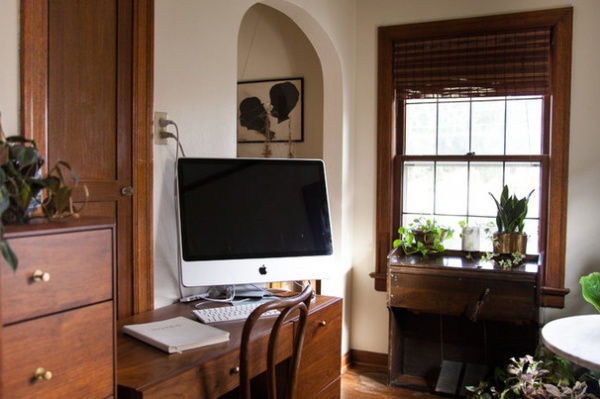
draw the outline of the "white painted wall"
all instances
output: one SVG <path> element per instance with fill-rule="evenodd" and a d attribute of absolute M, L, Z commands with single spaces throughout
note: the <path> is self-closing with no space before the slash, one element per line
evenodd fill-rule
<path fill-rule="evenodd" d="M 600 114 L 596 95 L 600 90 L 600 54 L 597 43 L 600 32 L 600 0 L 451 0 L 264 0 L 267 4 L 285 13 L 298 25 L 313 45 L 323 68 L 323 106 L 326 117 L 323 121 L 323 156 L 328 166 L 336 240 L 338 271 L 336 279 L 324 283 L 325 293 L 343 296 L 345 301 L 345 352 L 348 348 L 381 353 L 387 353 L 387 313 L 384 293 L 375 292 L 369 273 L 374 270 L 376 63 L 376 35 L 378 26 L 569 6 L 574 6 L 574 32 L 566 283 L 571 290 L 564 310 L 545 310 L 546 320 L 569 315 L 595 313 L 593 307 L 582 300 L 578 280 L 581 275 L 600 269 L 600 255 L 596 250 L 597 225 L 600 220 L 600 160 L 598 155 L 600 148 Z M 255 2 L 251 0 L 156 0 L 155 93 L 155 110 L 167 112 L 179 126 L 182 140 L 189 156 L 236 156 L 236 84 L 238 77 L 238 32 L 245 13 Z M 169 303 L 177 297 L 175 262 L 175 226 L 173 220 L 172 190 L 174 145 L 155 146 L 155 290 L 157 307 Z M 18 0 L 2 0 L 0 4 L 0 108 L 6 132 L 18 131 Z"/>
<path fill-rule="evenodd" d="M 0 105 L 1 121 L 5 135 L 16 135 L 19 131 L 19 117 L 18 113 L 19 107 L 19 57 L 18 53 L 19 43 L 19 0 L 4 0 L 0 2 Z"/>

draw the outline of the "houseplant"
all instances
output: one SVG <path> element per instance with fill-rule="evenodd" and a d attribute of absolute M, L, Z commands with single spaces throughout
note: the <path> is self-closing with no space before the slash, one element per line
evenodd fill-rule
<path fill-rule="evenodd" d="M 449 227 L 438 224 L 437 220 L 421 217 L 415 219 L 405 227 L 400 227 L 398 231 L 401 237 L 393 241 L 393 248 L 401 247 L 405 254 L 410 255 L 415 254 L 419 254 L 423 256 L 439 253 L 444 251 L 443 241 L 452 237 L 453 233 L 453 229 Z"/>
<path fill-rule="evenodd" d="M 589 274 L 580 278 L 580 284 L 582 287 L 582 293 L 583 297 L 586 301 L 590 303 L 600 312 L 600 272 L 593 272 Z"/>
<path fill-rule="evenodd" d="M 499 199 L 496 199 L 492 193 L 489 193 L 493 198 L 497 208 L 496 224 L 497 228 L 497 232 L 493 234 L 492 239 L 494 246 L 494 254 L 500 255 L 517 253 L 526 254 L 527 236 L 524 232 L 524 223 L 528 210 L 528 202 L 534 190 L 531 191 L 527 197 L 517 198 L 515 194 L 510 195 L 508 186 L 505 185 Z"/>
<path fill-rule="evenodd" d="M 594 394 L 590 393 L 588 382 L 593 387 L 597 386 L 597 377 L 586 370 L 575 367 L 568 361 L 548 351 L 541 345 L 535 356 L 529 355 L 510 359 L 510 363 L 504 368 L 496 368 L 494 374 L 487 380 L 481 381 L 479 385 L 466 387 L 470 392 L 466 397 L 477 399 L 488 399 L 497 398 L 506 399 L 529 398 L 533 399 L 552 398 L 572 398 L 576 399 L 589 398 L 597 398 Z"/>
<path fill-rule="evenodd" d="M 72 197 L 74 187 L 78 185 L 78 177 L 67 162 L 60 160 L 49 170 L 46 176 L 42 176 L 42 168 L 44 161 L 34 141 L 18 136 L 5 136 L 0 122 L 0 247 L 2 255 L 12 269 L 16 270 L 19 260 L 4 237 L 4 226 L 12 224 L 26 224 L 34 214 L 42 216 L 49 220 L 56 220 L 71 217 L 77 217 L 87 202 L 88 194 L 87 188 L 83 186 L 85 193 L 85 201 L 78 208 L 74 205 Z M 70 175 L 70 182 L 66 177 Z"/>

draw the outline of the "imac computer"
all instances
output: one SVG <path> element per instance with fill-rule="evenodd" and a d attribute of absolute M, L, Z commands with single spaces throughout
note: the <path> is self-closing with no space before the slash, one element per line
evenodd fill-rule
<path fill-rule="evenodd" d="M 333 244 L 324 161 L 313 159 L 190 158 L 179 158 L 177 162 L 177 190 L 179 264 L 180 282 L 185 287 L 253 284 L 271 282 L 323 279 L 331 275 Z"/>

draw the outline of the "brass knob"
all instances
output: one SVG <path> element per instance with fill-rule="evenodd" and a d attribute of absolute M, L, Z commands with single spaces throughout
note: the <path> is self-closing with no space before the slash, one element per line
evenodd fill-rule
<path fill-rule="evenodd" d="M 237 374 L 241 371 L 240 370 L 239 366 L 237 366 L 233 368 L 230 370 L 231 375 L 232 374 Z"/>
<path fill-rule="evenodd" d="M 38 269 L 36 269 L 33 274 L 32 277 L 33 281 L 36 282 L 48 282 L 50 279 L 50 274 L 46 272 L 44 272 Z"/>
<path fill-rule="evenodd" d="M 134 192 L 134 190 L 132 186 L 128 186 L 126 187 L 122 187 L 121 190 L 121 195 L 126 196 L 133 196 Z"/>
<path fill-rule="evenodd" d="M 34 374 L 34 378 L 38 380 L 39 380 L 43 379 L 48 381 L 52 379 L 52 372 L 43 368 L 44 367 L 41 367 L 37 368 Z"/>
<path fill-rule="evenodd" d="M 323 327 L 327 325 L 327 322 L 324 320 L 322 320 L 319 324 L 319 326 L 323 326 Z"/>

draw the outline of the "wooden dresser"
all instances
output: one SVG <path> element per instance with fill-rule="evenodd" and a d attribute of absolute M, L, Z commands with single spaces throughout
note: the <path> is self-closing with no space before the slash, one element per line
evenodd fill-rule
<path fill-rule="evenodd" d="M 1 307 L 0 346 L 2 350 L 0 361 L 0 391 L 3 398 L 109 398 L 115 397 L 116 387 L 115 367 L 116 363 L 114 276 L 114 222 L 109 219 L 84 218 L 70 221 L 50 223 L 43 221 L 25 226 L 9 226 L 4 233 L 20 262 L 15 273 L 5 261 L 1 262 Z"/>
<path fill-rule="evenodd" d="M 464 368 L 470 364 L 476 367 L 503 364 L 513 356 L 532 354 L 537 345 L 539 304 L 538 281 L 538 264 L 529 262 L 517 270 L 502 270 L 497 266 L 456 256 L 442 256 L 424 259 L 416 256 L 402 256 L 394 252 L 389 258 L 387 303 L 390 313 L 389 355 L 389 380 L 392 385 L 423 385 L 433 388 L 445 364 Z"/>

